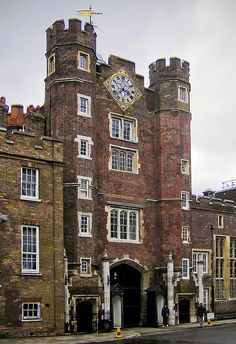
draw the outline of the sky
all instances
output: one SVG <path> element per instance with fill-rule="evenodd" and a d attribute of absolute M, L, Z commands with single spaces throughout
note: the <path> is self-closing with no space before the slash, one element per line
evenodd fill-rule
<path fill-rule="evenodd" d="M 42 106 L 44 102 L 44 80 L 46 76 L 46 60 L 45 56 L 46 42 L 45 30 L 59 19 L 80 18 L 83 22 L 88 21 L 88 17 L 78 17 L 77 11 L 91 7 L 94 11 L 103 13 L 92 18 L 97 36 L 97 51 L 106 62 L 110 54 L 116 55 L 132 61 L 136 63 L 136 73 L 145 76 L 145 86 L 149 86 L 148 68 L 149 64 L 160 58 L 178 57 L 190 63 L 191 102 L 192 164 L 192 192 L 200 196 L 205 189 L 222 190 L 222 182 L 236 179 L 236 166 L 235 157 L 236 137 L 235 133 L 236 123 L 236 98 L 235 94 L 236 86 L 236 46 L 235 42 L 236 32 L 236 0 L 88 0 L 0 0 L 0 11 L 1 15 L 0 26 L 0 96 L 5 96 L 8 105 L 17 104 L 23 104 L 25 109 L 30 104 Z"/>

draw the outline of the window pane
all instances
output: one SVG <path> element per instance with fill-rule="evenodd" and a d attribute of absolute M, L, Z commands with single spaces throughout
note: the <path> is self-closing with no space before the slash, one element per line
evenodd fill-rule
<path fill-rule="evenodd" d="M 127 153 L 127 171 L 132 172 L 133 168 L 133 154 L 131 153 Z"/>
<path fill-rule="evenodd" d="M 131 122 L 125 121 L 123 123 L 123 138 L 127 140 L 131 140 Z"/>
<path fill-rule="evenodd" d="M 120 120 L 116 119 L 112 119 L 112 137 L 114 137 L 119 138 L 120 136 Z"/>
<path fill-rule="evenodd" d="M 127 212 L 125 211 L 121 211 L 120 214 L 120 239 L 127 239 Z"/>
<path fill-rule="evenodd" d="M 119 170 L 120 170 L 124 171 L 125 169 L 125 165 L 126 155 L 125 153 L 121 151 L 120 153 L 119 151 Z"/>
<path fill-rule="evenodd" d="M 117 151 L 113 150 L 112 153 L 112 169 L 118 170 L 118 155 L 119 153 Z"/>
<path fill-rule="evenodd" d="M 87 66 L 86 61 L 86 57 L 84 55 L 80 54 L 80 68 L 82 69 L 86 69 L 86 64 Z"/>
<path fill-rule="evenodd" d="M 80 155 L 85 156 L 89 155 L 88 154 L 88 141 L 86 140 L 81 140 L 80 143 Z"/>
<path fill-rule="evenodd" d="M 118 211 L 114 210 L 112 210 L 111 213 L 111 238 L 118 238 Z"/>
<path fill-rule="evenodd" d="M 81 233 L 88 233 L 89 223 L 89 217 L 86 215 L 81 215 L 81 227 L 80 229 Z"/>
<path fill-rule="evenodd" d="M 86 98 L 81 97 L 80 100 L 80 109 L 82 113 L 88 113 L 88 99 Z"/>
<path fill-rule="evenodd" d="M 136 240 L 137 238 L 137 224 L 136 213 L 134 212 L 130 212 L 129 217 L 129 230 L 130 240 Z"/>

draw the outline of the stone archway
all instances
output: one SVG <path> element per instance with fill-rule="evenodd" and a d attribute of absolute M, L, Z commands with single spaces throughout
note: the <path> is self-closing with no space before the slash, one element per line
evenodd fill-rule
<path fill-rule="evenodd" d="M 124 327 L 131 327 L 140 325 L 141 311 L 141 273 L 131 265 L 124 263 L 113 266 L 110 271 L 111 281 L 111 286 L 118 283 L 122 290 L 122 301 L 117 302 L 117 298 L 113 297 L 114 295 L 111 295 L 111 301 L 112 297 L 114 302 L 112 306 L 113 312 L 117 314 L 121 313 L 121 321 Z M 116 307 L 121 307 L 118 309 L 114 308 Z"/>

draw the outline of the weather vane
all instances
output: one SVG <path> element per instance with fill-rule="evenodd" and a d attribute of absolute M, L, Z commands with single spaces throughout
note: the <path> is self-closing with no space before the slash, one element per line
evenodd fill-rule
<path fill-rule="evenodd" d="M 84 16 L 89 16 L 90 20 L 90 24 L 92 24 L 92 22 L 91 17 L 96 14 L 99 15 L 103 14 L 100 12 L 96 12 L 92 10 L 91 6 L 90 5 L 89 9 L 86 9 L 77 11 L 78 14 Z"/>

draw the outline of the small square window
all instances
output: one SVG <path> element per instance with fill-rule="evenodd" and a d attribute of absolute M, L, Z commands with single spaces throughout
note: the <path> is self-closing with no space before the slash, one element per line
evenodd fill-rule
<path fill-rule="evenodd" d="M 87 117 L 91 117 L 91 97 L 79 94 L 78 95 L 78 115 Z"/>
<path fill-rule="evenodd" d="M 184 226 L 183 228 L 182 226 L 182 239 L 183 243 L 189 243 L 190 239 L 189 234 L 189 227 Z"/>
<path fill-rule="evenodd" d="M 184 174 L 189 175 L 189 161 L 184 159 L 181 159 L 181 173 Z"/>
<path fill-rule="evenodd" d="M 84 276 L 89 276 L 93 275 L 91 273 L 91 259 L 89 258 L 81 258 L 80 261 L 80 274 L 81 276 L 86 275 Z"/>
<path fill-rule="evenodd" d="M 188 95 L 187 88 L 183 87 L 184 86 L 179 86 L 179 101 L 186 103 L 188 103 Z"/>
<path fill-rule="evenodd" d="M 92 179 L 89 177 L 85 177 L 79 176 L 78 179 L 78 185 L 79 183 L 78 192 L 78 198 L 83 199 L 91 199 L 91 183 Z"/>
<path fill-rule="evenodd" d="M 184 210 L 189 210 L 189 192 L 182 191 L 181 194 L 181 208 Z"/>
<path fill-rule="evenodd" d="M 55 54 L 51 54 L 53 55 L 49 56 L 48 61 L 48 75 L 53 74 L 51 73 L 55 72 Z"/>
<path fill-rule="evenodd" d="M 87 159 L 91 159 L 91 147 L 93 144 L 91 137 L 84 136 L 78 135 L 77 134 L 77 139 L 76 137 L 75 141 L 78 142 L 78 157 L 80 158 Z"/>
<path fill-rule="evenodd" d="M 78 56 L 78 68 L 82 70 L 87 71 L 87 72 L 90 71 L 90 59 L 89 54 L 79 51 Z"/>
<path fill-rule="evenodd" d="M 40 303 L 35 303 L 31 302 L 29 303 L 22 303 L 22 321 L 31 321 L 40 320 L 41 317 L 40 312 Z"/>
<path fill-rule="evenodd" d="M 78 213 L 79 227 L 79 236 L 89 237 L 91 236 L 92 222 L 92 214 L 90 213 L 84 213 L 80 212 Z"/>

